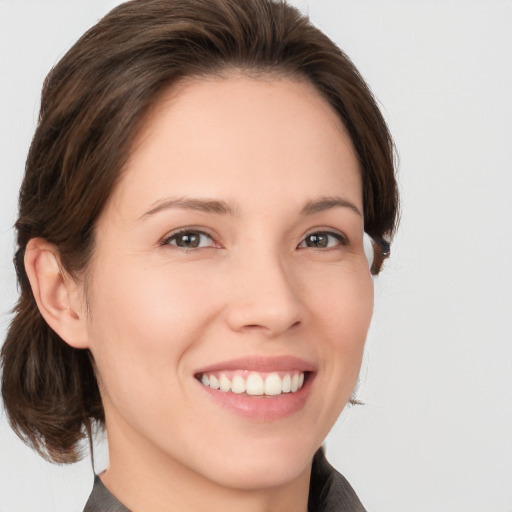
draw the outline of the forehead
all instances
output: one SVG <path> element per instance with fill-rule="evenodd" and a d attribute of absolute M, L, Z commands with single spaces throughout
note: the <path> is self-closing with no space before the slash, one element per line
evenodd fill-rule
<path fill-rule="evenodd" d="M 131 209 L 135 215 L 144 213 L 143 209 L 168 195 L 211 197 L 248 205 L 256 196 L 260 203 L 277 199 L 305 203 L 313 196 L 345 194 L 362 209 L 361 182 L 358 159 L 349 136 L 337 113 L 309 82 L 285 77 L 252 77 L 234 73 L 223 77 L 188 79 L 166 91 L 155 104 L 137 138 L 120 182 L 113 195 L 111 203 L 118 209 Z"/>

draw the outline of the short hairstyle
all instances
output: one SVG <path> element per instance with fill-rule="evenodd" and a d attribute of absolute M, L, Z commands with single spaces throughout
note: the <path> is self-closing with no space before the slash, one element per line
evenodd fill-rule
<path fill-rule="evenodd" d="M 394 168 L 394 147 L 386 124 L 368 87 L 348 57 L 304 15 L 284 1 L 272 0 L 132 0 L 115 8 L 83 35 L 50 72 L 43 85 L 39 122 L 29 152 L 19 199 L 19 217 L 16 223 L 18 248 L 14 259 L 21 293 L 1 352 L 2 370 L 2 395 L 10 423 L 18 435 L 47 459 L 56 462 L 72 462 L 80 458 L 79 441 L 90 434 L 94 425 L 104 426 L 104 412 L 90 351 L 71 348 L 48 326 L 38 310 L 23 264 L 26 245 L 31 238 L 41 237 L 58 248 L 63 266 L 72 276 L 84 271 L 94 248 L 96 222 L 122 173 L 134 140 L 150 110 L 162 92 L 187 77 L 221 75 L 232 70 L 250 73 L 276 74 L 309 81 L 332 106 L 348 131 L 358 157 L 362 176 L 365 231 L 376 239 L 391 239 L 397 222 L 398 196 Z"/>

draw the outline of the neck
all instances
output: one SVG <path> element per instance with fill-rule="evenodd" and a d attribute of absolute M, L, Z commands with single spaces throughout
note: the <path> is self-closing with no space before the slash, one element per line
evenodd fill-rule
<path fill-rule="evenodd" d="M 311 464 L 306 465 L 292 480 L 272 486 L 231 487 L 207 478 L 198 472 L 156 449 L 148 442 L 130 432 L 117 429 L 109 434 L 110 467 L 100 476 L 103 482 L 113 495 L 129 509 L 144 512 L 158 510 L 162 512 L 190 512 L 200 510 L 212 512 L 273 512 L 277 510 L 281 512 L 307 512 Z"/>

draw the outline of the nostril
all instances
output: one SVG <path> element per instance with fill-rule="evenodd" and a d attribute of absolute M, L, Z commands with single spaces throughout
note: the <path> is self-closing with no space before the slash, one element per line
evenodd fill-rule
<path fill-rule="evenodd" d="M 283 329 L 279 327 L 275 329 L 271 325 L 259 324 L 249 324 L 242 327 L 242 330 L 253 331 L 258 331 L 258 330 L 271 332 L 274 334 L 278 334 L 286 330 L 293 329 L 297 329 L 301 325 L 301 321 L 296 321 Z"/>

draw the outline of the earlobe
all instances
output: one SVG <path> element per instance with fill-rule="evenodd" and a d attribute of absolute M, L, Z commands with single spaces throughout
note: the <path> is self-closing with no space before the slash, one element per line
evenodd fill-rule
<path fill-rule="evenodd" d="M 39 310 L 48 324 L 66 343 L 75 348 L 88 348 L 87 328 L 82 298 L 81 287 L 65 272 L 60 263 L 59 252 L 54 245 L 41 238 L 33 238 L 27 244 L 24 261 L 25 269 Z"/>

